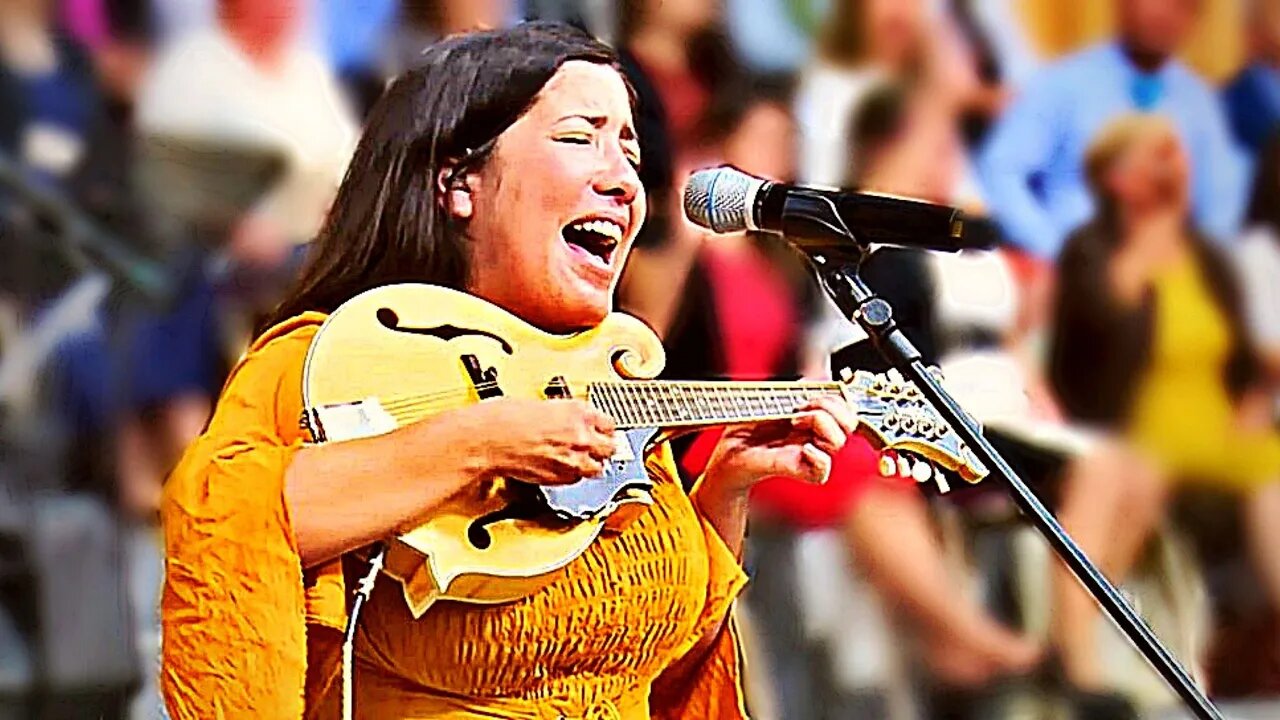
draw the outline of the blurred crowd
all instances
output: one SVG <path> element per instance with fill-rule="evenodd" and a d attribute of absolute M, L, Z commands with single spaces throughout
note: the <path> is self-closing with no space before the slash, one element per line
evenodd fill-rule
<path fill-rule="evenodd" d="M 669 355 L 665 377 L 684 379 L 828 378 L 844 367 L 887 369 L 862 335 L 826 298 L 802 261 L 776 238 L 752 233 L 709 239 L 682 217 L 681 189 L 691 169 L 726 163 L 765 178 L 925 199 L 992 216 L 1001 231 L 999 247 L 951 254 L 875 247 L 861 272 L 994 443 L 1204 686 L 1219 698 L 1280 698 L 1280 0 L 1113 0 L 1104 4 L 1108 34 L 1059 53 L 1046 49 L 1028 16 L 1057 16 L 1047 0 L 0 0 L 0 565 L 0 718 L 158 718 L 156 601 L 163 564 L 156 511 L 167 471 L 203 427 L 225 375 L 293 275 L 339 184 L 365 115 L 389 80 L 417 63 L 423 46 L 452 33 L 535 18 L 575 22 L 619 48 L 634 92 L 650 215 L 618 290 L 618 303 L 660 333 Z M 737 612 L 746 636 L 751 711 L 758 718 L 1143 718 L 1177 702 L 1118 636 L 993 482 L 964 488 L 940 475 L 918 483 L 884 468 L 898 460 L 862 441 L 849 443 L 823 487 L 770 478 L 755 489 L 746 561 L 752 581 Z M 1213 79 L 1179 58 L 1208 15 L 1229 4 L 1234 20 L 1212 40 L 1242 60 Z M 712 432 L 679 440 L 680 468 L 696 477 L 716 438 Z"/>

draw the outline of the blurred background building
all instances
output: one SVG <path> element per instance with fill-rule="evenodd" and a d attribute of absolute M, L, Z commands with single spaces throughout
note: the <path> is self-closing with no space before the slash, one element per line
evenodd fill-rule
<path fill-rule="evenodd" d="M 537 18 L 574 22 L 618 47 L 636 93 L 650 217 L 619 287 L 619 303 L 663 335 L 673 379 L 827 377 L 832 362 L 879 363 L 783 246 L 749 234 L 712 244 L 681 216 L 680 191 L 691 169 L 722 163 L 783 180 L 912 196 L 990 213 L 1003 231 L 1000 248 L 951 256 L 880 248 L 866 264 L 866 278 L 897 307 L 899 319 L 1001 448 L 1209 691 L 1239 717 L 1280 717 L 1280 106 L 1280 0 L 0 0 L 0 573 L 0 718 L 164 718 L 156 691 L 157 593 L 164 568 L 155 513 L 166 473 L 204 424 L 225 374 L 294 272 L 341 179 L 363 117 L 391 78 L 417 64 L 423 46 L 448 34 Z M 995 486 L 949 492 L 884 480 L 870 446 L 852 442 L 821 489 L 772 478 L 756 489 L 747 561 L 752 582 L 738 610 L 747 628 L 752 712 L 759 719 L 1177 717 L 1177 702 L 1081 594 Z M 696 474 L 715 436 L 691 437 L 679 447 L 682 469 Z"/>

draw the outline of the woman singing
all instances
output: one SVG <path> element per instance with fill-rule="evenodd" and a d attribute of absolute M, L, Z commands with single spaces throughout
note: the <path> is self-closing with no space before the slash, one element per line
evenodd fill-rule
<path fill-rule="evenodd" d="M 359 548 L 413 526 L 451 496 L 491 477 L 512 476 L 541 483 L 567 483 L 598 473 L 613 449 L 611 420 L 578 401 L 497 399 L 432 417 L 383 436 L 329 445 L 307 445 L 300 429 L 302 361 L 324 315 L 364 289 L 407 280 L 464 289 L 548 331 L 566 333 L 594 326 L 610 311 L 613 287 L 645 214 L 631 96 L 612 50 L 575 29 L 551 24 L 528 24 L 509 30 L 453 37 L 426 50 L 422 67 L 396 80 L 375 108 L 301 280 L 229 379 L 206 433 L 192 446 L 168 484 L 163 510 L 168 564 L 163 603 L 163 688 L 173 717 L 336 717 L 339 708 L 338 653 Z M 782 474 L 820 482 L 855 423 L 847 406 L 822 401 L 801 419 L 730 429 L 716 448 L 701 481 L 686 495 L 668 461 L 655 479 L 654 504 L 623 533 L 601 538 L 545 589 L 516 602 L 488 606 L 441 602 L 415 622 L 392 582 L 379 582 L 358 626 L 354 696 L 357 716 L 393 720 L 428 718 L 743 718 L 736 639 L 727 616 L 745 577 L 739 566 L 749 487 L 761 477 Z M 603 235 L 581 246 L 567 241 L 565 229 L 595 219 Z"/>

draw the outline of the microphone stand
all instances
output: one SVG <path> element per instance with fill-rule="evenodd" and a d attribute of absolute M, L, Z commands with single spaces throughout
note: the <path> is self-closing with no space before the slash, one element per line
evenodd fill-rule
<path fill-rule="evenodd" d="M 855 242 L 846 227 L 845 232 L 862 253 L 850 264 L 836 262 L 824 255 L 811 255 L 810 259 L 827 291 L 842 313 L 862 327 L 884 358 L 916 386 L 997 480 L 1004 485 L 1021 511 L 1113 621 L 1196 717 L 1201 720 L 1223 720 L 1221 713 L 1197 686 L 1186 671 L 1107 578 L 1101 573 L 1025 483 L 984 437 L 980 426 L 970 417 L 922 362 L 921 355 L 894 322 L 892 308 L 886 300 L 877 296 L 858 275 L 857 268 L 868 252 Z"/>

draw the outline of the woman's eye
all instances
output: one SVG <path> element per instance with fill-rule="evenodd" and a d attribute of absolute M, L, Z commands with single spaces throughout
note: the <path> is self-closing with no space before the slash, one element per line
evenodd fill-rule
<path fill-rule="evenodd" d="M 568 143 L 585 145 L 589 144 L 593 141 L 588 136 L 582 135 L 572 135 L 568 136 L 562 136 L 556 140 Z"/>

